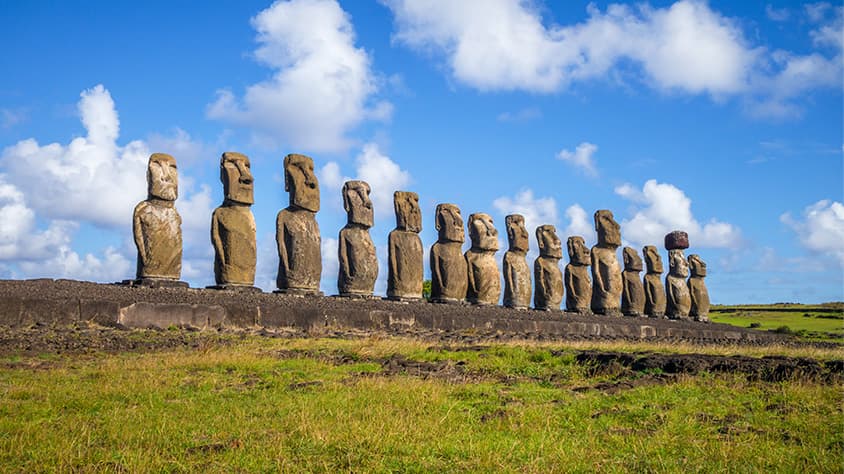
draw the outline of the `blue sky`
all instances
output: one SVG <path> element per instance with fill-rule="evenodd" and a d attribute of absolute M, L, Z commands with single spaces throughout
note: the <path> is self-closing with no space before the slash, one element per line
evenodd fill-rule
<path fill-rule="evenodd" d="M 377 222 L 372 232 L 382 266 L 376 293 L 385 292 L 386 235 L 394 226 L 391 197 L 395 188 L 419 192 L 426 248 L 434 242 L 433 215 L 437 202 L 458 203 L 466 218 L 472 212 L 490 212 L 503 237 L 504 215 L 515 211 L 526 215 L 529 229 L 550 222 L 562 237 L 581 235 L 594 244 L 592 215 L 597 208 L 613 210 L 627 246 L 659 245 L 665 232 L 679 228 L 691 233 L 691 249 L 708 262 L 710 292 L 714 303 L 844 300 L 844 172 L 842 168 L 842 7 L 833 3 L 692 1 L 637 3 L 588 2 L 399 0 L 369 1 L 293 0 L 280 2 L 54 2 L 2 2 L 0 16 L 8 20 L 0 35 L 0 150 L 0 278 L 45 277 L 111 281 L 134 277 L 135 251 L 131 238 L 131 209 L 145 197 L 145 165 L 150 152 L 172 153 L 180 165 L 180 209 L 185 240 L 183 278 L 196 286 L 213 283 L 210 213 L 223 200 L 218 168 L 222 151 L 239 151 L 251 157 L 255 183 L 259 254 L 257 285 L 272 290 L 278 261 L 274 246 L 275 214 L 288 203 L 282 180 L 282 156 L 292 152 L 312 155 L 322 184 L 323 290 L 336 293 L 336 236 L 345 221 L 340 191 L 344 179 L 365 178 L 372 187 Z"/>

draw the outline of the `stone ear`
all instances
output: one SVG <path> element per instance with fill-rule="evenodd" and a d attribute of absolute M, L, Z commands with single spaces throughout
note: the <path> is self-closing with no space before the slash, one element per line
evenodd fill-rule
<path fill-rule="evenodd" d="M 437 231 L 441 230 L 442 224 L 441 222 L 442 218 L 441 219 L 442 213 L 442 206 L 438 205 L 436 209 L 435 226 L 435 227 Z"/>
<path fill-rule="evenodd" d="M 349 212 L 351 207 L 350 204 L 348 194 L 348 187 L 345 183 L 342 189 L 343 201 L 343 203 L 345 212 Z"/>

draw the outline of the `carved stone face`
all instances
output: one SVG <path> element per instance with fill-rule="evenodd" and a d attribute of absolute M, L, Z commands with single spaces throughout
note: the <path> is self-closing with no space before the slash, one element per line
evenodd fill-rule
<path fill-rule="evenodd" d="M 367 182 L 356 180 L 344 182 L 343 191 L 344 210 L 346 210 L 349 224 L 356 224 L 368 228 L 374 226 L 373 207 L 369 196 L 370 192 L 370 187 Z"/>
<path fill-rule="evenodd" d="M 517 214 L 513 214 L 505 217 L 505 221 L 509 244 L 509 250 L 515 252 L 527 252 L 529 249 L 529 234 L 525 226 L 524 216 Z"/>
<path fill-rule="evenodd" d="M 418 201 L 418 196 L 415 192 L 398 191 L 394 191 L 394 205 L 396 217 L 396 227 L 401 230 L 418 233 L 422 230 L 421 213 Z"/>
<path fill-rule="evenodd" d="M 221 180 L 223 184 L 225 199 L 233 202 L 250 205 L 254 203 L 253 190 L 253 178 L 250 168 L 250 163 L 248 157 L 242 154 L 234 152 L 226 152 L 222 154 L 221 165 Z"/>
<path fill-rule="evenodd" d="M 647 269 L 647 273 L 662 273 L 664 270 L 663 264 L 657 248 L 657 247 L 648 245 L 643 248 L 643 253 L 645 262 Z"/>
<path fill-rule="evenodd" d="M 688 277 L 689 273 L 689 268 L 687 262 L 681 249 L 669 250 L 669 274 L 675 277 L 684 278 Z"/>
<path fill-rule="evenodd" d="M 290 206 L 301 208 L 313 212 L 318 212 L 320 208 L 320 202 L 319 185 L 318 180 L 314 172 L 313 160 L 308 156 L 296 154 L 288 154 L 284 160 L 285 184 L 285 191 L 289 192 L 290 200 Z"/>
<path fill-rule="evenodd" d="M 472 246 L 475 249 L 490 251 L 496 251 L 499 249 L 498 240 L 498 232 L 495 228 L 493 222 L 492 217 L 484 213 L 474 213 L 469 216 L 469 223 L 468 228 Z"/>
<path fill-rule="evenodd" d="M 624 247 L 622 254 L 623 254 L 624 270 L 627 271 L 634 271 L 638 272 L 643 270 L 643 263 L 636 250 L 630 247 Z"/>
<path fill-rule="evenodd" d="M 542 257 L 561 259 L 562 257 L 562 251 L 561 242 L 556 233 L 556 228 L 552 225 L 541 225 L 536 230 L 536 235 L 539 247 L 540 255 Z"/>
<path fill-rule="evenodd" d="M 598 246 L 603 247 L 616 248 L 621 245 L 621 241 L 620 226 L 614 219 L 612 212 L 608 210 L 598 210 L 594 215 L 595 228 L 597 232 L 598 240 Z"/>
<path fill-rule="evenodd" d="M 691 276 L 698 277 L 706 277 L 706 263 L 697 254 L 693 254 L 688 257 L 688 262 L 691 272 Z"/>
<path fill-rule="evenodd" d="M 439 204 L 436 209 L 436 226 L 439 236 L 439 241 L 446 242 L 463 242 L 464 238 L 463 221 L 458 207 L 453 204 Z"/>
<path fill-rule="evenodd" d="M 570 236 L 567 240 L 567 248 L 570 261 L 573 265 L 588 266 L 591 261 L 591 253 L 589 249 L 585 244 L 585 240 L 580 236 Z"/>
<path fill-rule="evenodd" d="M 168 201 L 175 201 L 178 196 L 178 177 L 176 161 L 173 157 L 167 154 L 159 153 L 154 153 L 149 158 L 147 175 L 148 187 L 148 197 Z"/>

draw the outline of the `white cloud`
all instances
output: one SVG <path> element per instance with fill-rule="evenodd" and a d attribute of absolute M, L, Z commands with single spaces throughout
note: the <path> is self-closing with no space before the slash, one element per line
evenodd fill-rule
<path fill-rule="evenodd" d="M 493 201 L 493 207 L 503 216 L 511 214 L 520 214 L 524 216 L 525 220 L 525 226 L 532 238 L 536 227 L 547 224 L 557 225 L 559 221 L 556 200 L 552 197 L 535 198 L 532 189 L 524 189 L 519 192 L 514 197 L 504 196 L 497 198 Z"/>
<path fill-rule="evenodd" d="M 55 253 L 58 248 L 69 243 L 69 235 L 77 228 L 73 223 L 65 221 L 53 221 L 46 230 L 38 230 L 36 226 L 36 213 L 26 205 L 24 195 L 16 186 L 6 183 L 4 177 L 0 174 L 0 260 L 24 259 L 25 260 L 44 259 Z"/>
<path fill-rule="evenodd" d="M 514 112 L 502 112 L 497 117 L 498 122 L 524 122 L 540 118 L 542 114 L 541 110 L 536 107 L 527 107 Z"/>
<path fill-rule="evenodd" d="M 573 204 L 566 209 L 565 214 L 569 222 L 567 226 L 562 232 L 560 236 L 564 240 L 571 236 L 582 236 L 588 247 L 595 243 L 595 231 L 592 217 L 578 204 Z"/>
<path fill-rule="evenodd" d="M 327 238 L 323 237 L 321 243 L 322 272 L 321 277 L 321 290 L 327 294 L 335 294 L 337 291 L 337 280 L 339 271 L 338 240 L 334 238 Z"/>
<path fill-rule="evenodd" d="M 25 121 L 28 117 L 28 112 L 22 108 L 13 109 L 7 108 L 0 108 L 0 128 L 7 129 Z"/>
<path fill-rule="evenodd" d="M 207 107 L 209 117 L 252 127 L 261 142 L 273 142 L 277 136 L 294 148 L 315 151 L 339 151 L 351 146 L 346 134 L 364 120 L 387 120 L 391 115 L 392 105 L 384 101 L 372 103 L 379 83 L 371 70 L 371 60 L 364 49 L 355 47 L 355 33 L 347 13 L 333 0 L 278 1 L 254 17 L 250 22 L 257 32 L 259 46 L 254 55 L 257 60 L 275 71 L 271 79 L 248 86 L 242 99 L 238 99 L 230 90 L 218 90 L 216 101 Z"/>
<path fill-rule="evenodd" d="M 616 194 L 630 201 L 634 207 L 633 218 L 621 220 L 622 235 L 628 241 L 638 246 L 651 245 L 661 245 L 667 233 L 674 230 L 683 230 L 689 234 L 691 247 L 735 248 L 741 246 L 741 237 L 739 229 L 734 225 L 713 219 L 703 225 L 692 215 L 691 200 L 682 190 L 668 183 L 659 183 L 653 179 L 646 182 L 641 191 L 629 184 L 622 185 L 615 188 Z"/>
<path fill-rule="evenodd" d="M 778 22 L 782 22 L 787 21 L 790 17 L 790 12 L 788 8 L 783 8 L 779 9 L 775 8 L 770 4 L 765 5 L 765 11 L 766 15 L 771 21 Z"/>
<path fill-rule="evenodd" d="M 781 222 L 789 226 L 797 235 L 802 245 L 812 253 L 833 256 L 843 268 L 844 266 L 844 206 L 841 202 L 825 200 L 821 200 L 805 208 L 802 219 L 795 219 L 788 213 L 784 213 L 780 218 Z"/>
<path fill-rule="evenodd" d="M 19 266 L 26 276 L 33 277 L 66 278 L 103 282 L 119 281 L 134 276 L 134 263 L 121 253 L 112 247 L 106 247 L 102 258 L 89 253 L 81 256 L 64 244 L 58 250 L 55 255 L 45 260 L 20 262 Z"/>
<path fill-rule="evenodd" d="M 761 114 L 771 113 L 756 109 L 764 105 L 793 109 L 779 114 L 791 114 L 800 107 L 792 102 L 807 90 L 841 85 L 830 80 L 829 70 L 841 69 L 840 58 L 819 55 L 830 64 L 824 67 L 811 53 L 805 57 L 784 51 L 768 52 L 766 48 L 751 45 L 737 22 L 712 9 L 705 1 L 680 0 L 665 8 L 655 8 L 647 4 L 631 6 L 610 3 L 604 12 L 590 3 L 586 21 L 569 25 L 550 24 L 541 17 L 541 9 L 529 0 L 466 0 L 458 2 L 447 0 L 383 0 L 395 16 L 395 40 L 417 50 L 442 54 L 455 80 L 480 90 L 521 90 L 544 93 L 557 92 L 575 82 L 628 76 L 632 63 L 636 77 L 659 91 L 709 95 L 717 100 L 729 96 L 741 96 L 750 102 L 749 110 Z M 842 42 L 838 30 L 820 27 L 813 34 L 816 44 L 826 44 L 834 39 Z M 820 22 L 831 7 L 808 9 L 810 16 Z M 805 86 L 788 89 L 797 71 Z M 769 14 L 782 15 L 781 11 L 769 10 Z"/>
<path fill-rule="evenodd" d="M 588 142 L 581 142 L 573 152 L 565 149 L 561 150 L 557 155 L 558 159 L 579 168 L 588 175 L 593 176 L 597 176 L 597 171 L 593 157 L 598 148 L 596 145 Z"/>

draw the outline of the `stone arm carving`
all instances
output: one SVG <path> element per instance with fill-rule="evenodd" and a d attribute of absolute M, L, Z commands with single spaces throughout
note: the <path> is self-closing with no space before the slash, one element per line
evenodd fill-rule
<path fill-rule="evenodd" d="M 607 292 L 608 290 L 605 285 L 604 280 L 599 263 L 599 258 L 597 254 L 594 250 L 591 253 L 591 260 L 593 271 L 593 288 L 600 288 L 602 292 Z"/>
<path fill-rule="evenodd" d="M 389 265 L 388 269 L 392 269 L 396 274 L 401 274 L 401 270 L 398 266 L 398 263 L 396 255 L 398 250 L 396 243 L 396 240 L 392 234 L 388 238 L 388 249 Z"/>
<path fill-rule="evenodd" d="M 286 237 L 287 233 L 285 224 L 283 221 L 282 211 L 277 215 L 276 236 L 280 266 L 284 271 L 284 275 L 290 275 L 289 261 L 288 258 Z"/>
<path fill-rule="evenodd" d="M 354 277 L 355 269 L 353 265 L 351 267 L 349 264 L 348 246 L 348 242 L 342 230 L 339 239 L 338 255 L 339 263 L 339 267 L 342 274 L 342 269 L 348 269 L 349 274 L 347 275 L 350 279 Z"/>
<path fill-rule="evenodd" d="M 518 281 L 517 276 L 514 265 L 506 264 L 506 254 L 505 256 L 505 261 L 503 266 L 504 272 L 504 276 L 506 287 L 510 288 L 514 295 L 519 293 Z"/>
<path fill-rule="evenodd" d="M 622 298 L 623 296 L 623 301 L 629 302 L 634 301 L 631 299 L 630 288 L 631 286 L 627 280 L 624 276 L 623 271 L 621 275 L 622 279 L 622 292 L 623 290 Z"/>
<path fill-rule="evenodd" d="M 539 294 L 540 286 L 542 290 L 540 294 L 544 295 L 548 295 L 549 293 L 545 276 L 544 275 L 544 270 L 542 266 L 538 259 L 534 266 L 534 277 L 536 284 L 538 288 L 536 289 Z"/>
<path fill-rule="evenodd" d="M 211 235 L 212 245 L 213 245 L 222 265 L 226 265 L 226 258 L 225 251 L 219 230 L 219 219 L 217 215 L 219 209 L 216 209 L 212 215 L 211 230 Z"/>
<path fill-rule="evenodd" d="M 442 280 L 442 275 L 441 271 L 440 264 L 436 249 L 432 248 L 430 252 L 430 264 L 432 276 L 432 294 L 435 290 L 434 285 L 438 286 L 437 291 L 441 291 L 440 287 Z"/>
<path fill-rule="evenodd" d="M 469 260 L 468 253 L 464 257 L 465 262 L 466 260 L 468 281 L 467 290 L 467 295 L 472 294 L 477 295 L 478 293 L 475 282 L 475 270 L 473 266 Z"/>
<path fill-rule="evenodd" d="M 570 269 L 570 265 L 567 265 L 565 269 L 564 275 L 565 279 L 565 290 L 571 292 L 575 299 L 579 297 L 576 292 L 576 287 L 574 284 L 574 278 L 573 274 Z"/>
<path fill-rule="evenodd" d="M 681 301 L 682 295 L 680 294 L 681 288 L 681 287 L 677 285 L 673 285 L 669 283 L 668 286 L 671 293 L 671 301 L 673 301 L 676 307 L 676 303 Z"/>
<path fill-rule="evenodd" d="M 657 297 L 655 293 L 655 285 L 652 284 L 645 279 L 644 284 L 646 292 L 646 301 L 652 303 L 657 301 Z"/>
<path fill-rule="evenodd" d="M 142 202 L 137 205 L 133 214 L 133 231 L 135 244 L 138 250 L 138 254 L 142 264 L 145 266 L 147 265 L 147 257 L 146 248 L 141 227 L 140 210 L 144 203 Z"/>

